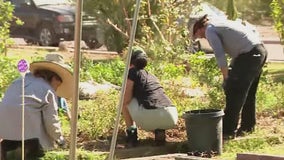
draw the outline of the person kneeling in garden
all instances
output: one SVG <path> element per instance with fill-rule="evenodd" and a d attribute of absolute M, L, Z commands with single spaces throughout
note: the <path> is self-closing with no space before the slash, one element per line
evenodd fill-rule
<path fill-rule="evenodd" d="M 54 61 L 44 60 L 46 61 L 39 61 L 31 63 L 29 72 L 25 75 L 24 84 L 24 95 L 22 92 L 22 78 L 19 78 L 12 82 L 5 93 L 5 95 L 0 105 L 0 139 L 2 139 L 1 144 L 1 160 L 7 160 L 7 151 L 17 150 L 21 150 L 22 132 L 22 96 L 24 96 L 25 110 L 25 115 L 24 120 L 25 124 L 24 129 L 25 159 L 35 159 L 44 156 L 44 151 L 54 148 L 54 141 L 60 146 L 64 146 L 65 142 L 61 129 L 61 125 L 59 120 L 58 113 L 57 96 L 68 98 L 72 96 L 73 92 L 71 91 L 73 78 L 72 74 L 65 65 L 59 63 Z M 20 154 L 15 156 L 19 158 Z"/>
<path fill-rule="evenodd" d="M 178 119 L 178 115 L 176 107 L 172 103 L 168 96 L 165 94 L 164 90 L 160 84 L 158 79 L 153 75 L 148 72 L 144 69 L 147 64 L 147 56 L 145 52 L 139 47 L 133 47 L 130 65 L 126 87 L 123 106 L 122 113 L 127 127 L 126 131 L 127 135 L 126 142 L 127 142 L 126 147 L 132 147 L 137 145 L 138 141 L 137 130 L 137 126 L 141 127 L 141 129 L 148 131 L 154 131 L 155 135 L 155 141 L 156 145 L 161 145 L 165 143 L 166 136 L 165 135 L 165 130 L 172 128 L 176 125 Z"/>

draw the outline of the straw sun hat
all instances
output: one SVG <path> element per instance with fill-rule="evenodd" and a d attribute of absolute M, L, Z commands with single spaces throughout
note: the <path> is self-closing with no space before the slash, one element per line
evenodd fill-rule
<path fill-rule="evenodd" d="M 66 98 L 71 98 L 73 94 L 73 76 L 71 70 L 70 72 L 71 67 L 65 64 L 62 56 L 58 54 L 47 54 L 45 58 L 45 60 L 41 61 L 32 62 L 30 65 L 30 71 L 33 73 L 37 70 L 43 69 L 52 71 L 59 75 L 60 76 L 62 80 L 62 84 L 57 88 L 56 92 L 57 96 L 58 96 Z"/>

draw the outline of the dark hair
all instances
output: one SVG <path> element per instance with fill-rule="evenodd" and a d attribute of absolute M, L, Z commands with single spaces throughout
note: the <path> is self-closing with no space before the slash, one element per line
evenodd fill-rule
<path fill-rule="evenodd" d="M 198 29 L 202 28 L 203 26 L 204 28 L 205 23 L 209 20 L 207 16 L 208 16 L 206 13 L 205 15 L 195 22 L 194 26 L 193 27 L 193 35 L 195 35 Z"/>
<path fill-rule="evenodd" d="M 54 77 L 58 80 L 62 82 L 62 79 L 59 75 L 52 71 L 43 69 L 39 69 L 34 71 L 34 76 L 43 78 L 45 80 L 50 83 L 53 77 Z"/>
<path fill-rule="evenodd" d="M 137 51 L 133 51 L 131 58 L 130 64 L 132 64 L 136 67 L 134 68 L 140 69 L 144 69 L 147 64 L 147 57 L 146 53 L 140 50 L 135 50 Z"/>

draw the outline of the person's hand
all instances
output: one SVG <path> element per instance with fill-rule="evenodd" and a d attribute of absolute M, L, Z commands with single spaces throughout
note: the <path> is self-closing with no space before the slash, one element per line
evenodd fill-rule
<path fill-rule="evenodd" d="M 63 136 L 60 136 L 60 137 L 56 142 L 59 147 L 64 148 L 65 144 L 65 140 Z"/>

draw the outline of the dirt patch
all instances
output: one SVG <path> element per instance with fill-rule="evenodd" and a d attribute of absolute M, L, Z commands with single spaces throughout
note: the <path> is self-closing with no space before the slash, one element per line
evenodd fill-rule
<path fill-rule="evenodd" d="M 184 119 L 180 118 L 176 127 L 177 128 L 166 130 L 166 139 L 167 143 L 163 146 L 155 146 L 154 139 L 154 134 L 151 132 L 147 132 L 143 130 L 138 130 L 139 138 L 139 146 L 134 148 L 125 148 L 124 144 L 125 142 L 125 135 L 124 131 L 120 130 L 118 134 L 117 145 L 115 153 L 118 158 L 127 158 L 142 157 L 158 155 L 163 155 L 177 153 L 183 153 L 187 154 L 191 156 L 204 157 L 211 157 L 216 155 L 214 153 L 202 153 L 198 152 L 190 153 L 187 150 L 187 144 L 188 144 L 185 124 Z M 284 136 L 284 110 L 280 110 L 276 113 L 265 112 L 257 115 L 257 128 L 265 132 L 270 136 Z M 107 139 L 97 140 L 90 140 L 83 138 L 88 136 L 79 135 L 79 140 L 78 145 L 84 149 L 92 151 L 103 152 L 109 152 L 111 140 L 112 137 L 108 137 Z M 113 135 L 110 132 L 109 135 Z M 248 139 L 249 137 L 243 137 Z"/>
<path fill-rule="evenodd" d="M 87 150 L 96 151 L 100 151 L 105 152 L 109 151 L 110 148 L 111 136 L 106 139 L 93 140 L 89 140 L 87 139 L 88 135 L 80 135 L 80 133 L 78 139 L 79 137 L 78 143 L 80 147 L 82 147 Z M 167 130 L 166 131 L 166 140 L 168 144 L 175 143 L 182 143 L 186 141 L 187 139 L 186 132 L 185 123 L 183 119 L 180 119 L 177 124 L 175 128 Z M 139 129 L 138 128 L 139 145 L 140 147 L 145 146 L 154 146 L 154 134 L 153 132 L 149 132 Z M 117 149 L 124 149 L 125 147 L 125 133 L 123 130 L 119 130 L 117 140 Z M 110 134 L 108 135 L 112 135 L 112 130 Z"/>

